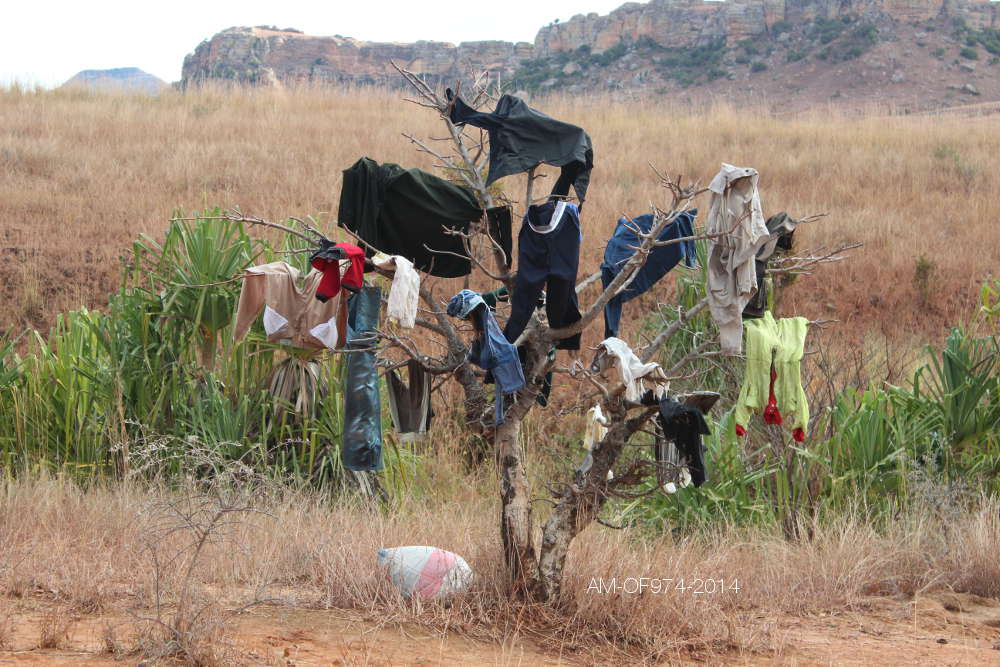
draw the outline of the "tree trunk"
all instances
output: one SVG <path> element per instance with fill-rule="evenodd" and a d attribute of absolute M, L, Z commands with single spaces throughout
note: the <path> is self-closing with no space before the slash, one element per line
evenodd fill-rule
<path fill-rule="evenodd" d="M 462 453 L 468 466 L 475 467 L 482 463 L 486 458 L 489 452 L 489 447 L 483 422 L 483 416 L 486 410 L 487 402 L 486 394 L 480 379 L 475 374 L 469 364 L 464 364 L 455 370 L 455 377 L 464 390 L 464 423 L 468 430 L 462 444 Z"/>
<path fill-rule="evenodd" d="M 574 481 L 560 498 L 544 527 L 539 562 L 539 576 L 543 599 L 555 602 L 560 599 L 564 566 L 572 542 L 580 532 L 594 520 L 607 501 L 607 472 L 624 445 L 624 441 L 615 444 L 614 439 L 621 439 L 622 435 L 619 431 L 625 425 L 619 424 L 614 427 L 592 453 L 593 463 L 585 473 L 578 467 L 574 474 Z M 613 449 L 618 451 L 610 456 Z"/>
<path fill-rule="evenodd" d="M 508 417 L 507 421 L 498 427 L 496 433 L 496 454 L 501 486 L 501 515 L 500 528 L 504 549 L 504 557 L 512 587 L 516 593 L 533 597 L 537 586 L 537 558 L 534 545 L 532 514 L 529 486 L 518 436 L 520 431 L 521 417 Z"/>
<path fill-rule="evenodd" d="M 613 415 L 612 424 L 604 439 L 593 448 L 592 463 L 587 471 L 578 466 L 574 474 L 574 481 L 562 495 L 543 530 L 539 562 L 539 577 L 542 597 L 547 601 L 558 602 L 561 595 L 564 567 L 572 541 L 597 518 L 607 501 L 609 484 L 607 474 L 619 457 L 629 439 L 648 419 L 655 411 L 647 411 L 642 415 L 630 419 L 626 419 L 624 407 L 618 406 L 619 413 Z"/>
<path fill-rule="evenodd" d="M 534 381 L 544 376 L 547 355 L 542 343 L 534 340 L 525 343 L 526 356 L 524 365 L 528 382 L 525 388 L 517 392 L 515 402 L 505 413 L 505 423 L 495 428 L 494 447 L 501 486 L 501 535 L 504 547 L 504 556 L 513 590 L 518 594 L 531 599 L 540 599 L 542 595 L 538 574 L 538 559 L 534 542 L 534 528 L 530 492 L 523 452 L 519 438 L 522 421 L 535 404 L 539 386 Z"/>

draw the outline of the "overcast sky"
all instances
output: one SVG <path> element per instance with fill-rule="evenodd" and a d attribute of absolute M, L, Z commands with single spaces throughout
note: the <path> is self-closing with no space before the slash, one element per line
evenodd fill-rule
<path fill-rule="evenodd" d="M 564 21 L 578 13 L 596 12 L 606 14 L 626 0 L 273 0 L 165 0 L 159 1 L 83 0 L 0 0 L 0 25 L 4 27 L 0 43 L 0 85 L 15 81 L 46 86 L 57 86 L 81 70 L 136 66 L 168 82 L 179 80 L 183 58 L 203 40 L 231 26 L 273 25 L 298 29 L 310 34 L 348 36 L 367 41 L 413 41 L 420 39 L 452 42 L 493 39 L 532 42 L 538 29 L 556 19 Z"/>

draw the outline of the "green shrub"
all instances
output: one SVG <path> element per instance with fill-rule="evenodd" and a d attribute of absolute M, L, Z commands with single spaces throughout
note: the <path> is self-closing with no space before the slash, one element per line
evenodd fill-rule
<path fill-rule="evenodd" d="M 785 32 L 790 32 L 792 26 L 790 22 L 786 20 L 782 20 L 775 22 L 771 28 L 771 32 L 776 36 L 781 34 Z"/>
<path fill-rule="evenodd" d="M 960 50 L 959 55 L 964 58 L 970 60 L 978 60 L 979 56 L 978 52 L 975 48 L 965 47 Z"/>
<path fill-rule="evenodd" d="M 751 72 L 759 72 L 766 71 L 768 68 L 764 62 L 760 61 L 754 61 L 751 66 Z"/>

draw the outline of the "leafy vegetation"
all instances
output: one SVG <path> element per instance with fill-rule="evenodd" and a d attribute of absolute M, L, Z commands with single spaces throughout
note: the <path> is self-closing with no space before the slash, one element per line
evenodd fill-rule
<path fill-rule="evenodd" d="M 126 473 L 134 444 L 155 435 L 168 451 L 183 451 L 189 438 L 212 445 L 229 458 L 249 461 L 260 468 L 324 486 L 341 475 L 337 448 L 342 424 L 338 400 L 324 401 L 324 409 L 315 409 L 315 398 L 336 394 L 341 386 L 339 362 L 267 342 L 259 323 L 239 344 L 225 334 L 232 321 L 241 283 L 229 280 L 251 264 L 279 258 L 278 251 L 298 249 L 292 246 L 277 248 L 247 235 L 241 224 L 223 220 L 180 220 L 172 223 L 162 244 L 144 236 L 136 241 L 124 266 L 123 286 L 109 298 L 106 312 L 83 309 L 60 315 L 46 337 L 33 331 L 21 357 L 13 340 L 0 345 L 0 457 L 7 475 L 44 471 L 88 478 Z M 308 377 L 308 387 L 281 380 Z M 279 255 L 291 261 L 301 263 L 303 255 Z"/>
<path fill-rule="evenodd" d="M 577 72 L 596 73 L 617 63 L 628 56 L 639 62 L 653 62 L 658 71 L 668 78 L 686 86 L 717 79 L 727 75 L 721 63 L 727 51 L 723 40 L 698 47 L 682 48 L 671 48 L 663 47 L 651 38 L 644 36 L 633 42 L 622 41 L 600 53 L 592 53 L 589 46 L 584 45 L 573 51 L 562 52 L 553 56 L 526 61 L 519 68 L 514 76 L 516 86 L 528 90 L 536 90 L 543 87 L 559 88 L 579 78 Z M 566 68 L 571 62 L 573 65 L 567 74 Z"/>
<path fill-rule="evenodd" d="M 990 28 L 974 29 L 969 26 L 963 18 L 956 18 L 953 23 L 955 37 L 965 44 L 961 54 L 966 58 L 965 51 L 974 52 L 976 46 L 980 45 L 989 53 L 996 56 L 1000 54 L 1000 28 Z"/>
<path fill-rule="evenodd" d="M 872 49 L 878 41 L 878 30 L 874 24 L 859 20 L 854 17 L 846 16 L 839 19 L 817 19 L 812 30 L 808 33 L 810 37 L 826 47 L 817 54 L 819 59 L 840 62 L 855 59 Z"/>
<path fill-rule="evenodd" d="M 981 492 L 986 495 L 1000 494 L 1000 341 L 995 334 L 977 337 L 955 327 L 939 350 L 928 345 L 924 362 L 913 373 L 906 387 L 873 384 L 860 388 L 847 385 L 836 391 L 828 405 L 814 405 L 810 439 L 799 445 L 778 427 L 752 426 L 746 439 L 736 437 L 731 409 L 741 381 L 741 363 L 720 358 L 694 381 L 680 381 L 675 391 L 690 391 L 706 386 L 721 387 L 722 397 L 713 412 L 715 419 L 705 443 L 712 481 L 699 489 L 690 487 L 674 495 L 656 494 L 621 503 L 617 509 L 619 519 L 654 530 L 696 531 L 720 522 L 740 524 L 778 524 L 790 536 L 796 535 L 805 520 L 860 511 L 869 518 L 888 520 L 906 506 L 924 501 L 912 480 L 931 478 L 934 484 L 962 486 L 970 503 Z M 705 311 L 688 321 L 685 331 L 671 339 L 663 349 L 661 362 L 667 369 L 712 335 L 714 324 Z M 992 280 L 983 285 L 981 317 L 976 326 L 996 331 L 1000 316 L 1000 281 Z M 704 296 L 704 271 L 680 273 L 677 282 L 678 305 L 688 309 Z M 646 334 L 661 327 L 670 309 L 648 318 Z M 820 384 L 833 384 L 832 369 L 826 368 Z M 705 267 L 705 242 L 699 242 L 699 265 Z"/>

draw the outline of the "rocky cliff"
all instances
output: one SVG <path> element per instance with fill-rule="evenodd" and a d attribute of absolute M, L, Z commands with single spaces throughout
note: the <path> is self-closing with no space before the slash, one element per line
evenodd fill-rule
<path fill-rule="evenodd" d="M 64 88 L 83 88 L 91 90 L 108 91 L 119 91 L 149 94 L 156 94 L 168 85 L 157 77 L 135 67 L 126 67 L 101 70 L 83 70 L 75 75 L 59 87 Z"/>
<path fill-rule="evenodd" d="M 678 94 L 687 99 L 712 96 L 781 98 L 789 106 L 808 106 L 819 101 L 846 98 L 857 102 L 891 101 L 913 110 L 1000 97 L 1000 2 L 981 0 L 653 0 L 647 3 L 629 2 L 606 15 L 581 15 L 540 28 L 533 44 L 498 41 L 451 43 L 422 41 L 410 44 L 366 42 L 343 36 L 322 37 L 268 27 L 230 28 L 203 42 L 185 59 L 181 87 L 218 79 L 258 85 L 309 83 L 400 85 L 401 80 L 391 67 L 390 60 L 429 78 L 433 84 L 468 77 L 471 72 L 490 70 L 521 90 L 622 91 L 628 94 Z"/>
<path fill-rule="evenodd" d="M 367 42 L 340 36 L 313 36 L 290 30 L 280 30 L 263 27 L 235 27 L 223 31 L 199 45 L 193 53 L 184 59 L 181 87 L 202 81 L 220 79 L 252 84 L 321 83 L 395 83 L 398 76 L 390 64 L 391 60 L 411 70 L 432 77 L 452 78 L 467 76 L 470 72 L 486 70 L 512 76 L 519 63 L 533 56 L 532 44 L 497 41 L 463 42 L 457 46 L 444 42 L 420 41 L 411 44 Z"/>
<path fill-rule="evenodd" d="M 997 19 L 996 3 L 985 0 L 729 0 L 710 2 L 703 0 L 652 0 L 648 3 L 628 2 L 604 17 L 595 13 L 575 16 L 567 22 L 550 24 L 539 31 L 535 41 L 536 55 L 543 57 L 588 46 L 592 52 L 601 52 L 622 42 L 648 39 L 662 47 L 692 47 L 723 41 L 732 43 L 766 34 L 779 22 L 802 26 L 818 19 L 826 20 L 853 17 L 875 21 L 889 20 L 905 23 L 925 22 L 942 16 L 961 17 L 973 28 L 996 27 Z"/>

